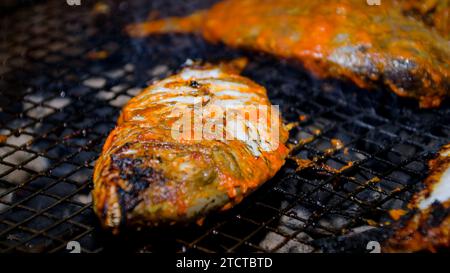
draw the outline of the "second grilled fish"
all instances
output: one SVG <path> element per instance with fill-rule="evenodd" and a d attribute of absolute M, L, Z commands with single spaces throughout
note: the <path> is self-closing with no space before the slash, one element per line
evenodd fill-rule
<path fill-rule="evenodd" d="M 399 7 L 387 1 L 378 6 L 369 6 L 365 0 L 317 0 L 313 1 L 301 0 L 223 0 L 207 10 L 197 12 L 187 17 L 173 17 L 131 25 L 127 29 L 129 34 L 136 37 L 157 33 L 180 32 L 199 32 L 207 41 L 222 42 L 229 46 L 263 51 L 281 57 L 299 60 L 307 69 L 320 77 L 348 78 L 362 88 L 371 88 L 381 83 L 400 96 L 418 99 L 422 108 L 438 107 L 443 99 L 450 95 L 450 51 L 448 43 L 445 39 L 419 22 L 403 15 Z"/>
<path fill-rule="evenodd" d="M 414 252 L 427 250 L 434 251 L 450 247 L 450 142 L 440 150 L 437 157 L 429 162 L 430 174 L 424 182 L 426 188 L 415 196 L 410 204 L 412 211 L 403 217 L 396 228 L 394 234 L 385 244 L 384 252 Z"/>
<path fill-rule="evenodd" d="M 283 164 L 288 152 L 285 142 L 288 134 L 276 110 L 266 113 L 258 112 L 258 116 L 253 116 L 232 121 L 227 120 L 224 126 L 233 125 L 234 131 L 225 130 L 216 135 L 203 131 L 202 138 L 191 137 L 199 127 L 198 124 L 187 130 L 188 135 L 177 136 L 177 131 L 172 128 L 179 123 L 187 128 L 195 118 L 199 118 L 201 128 L 213 120 L 220 121 L 215 125 L 217 130 L 226 116 L 219 116 L 214 110 L 230 107 L 239 115 L 254 107 L 271 106 L 264 88 L 246 78 L 238 75 L 236 67 L 241 61 L 227 64 L 195 66 L 185 68 L 178 74 L 158 82 L 147 88 L 129 102 L 123 109 L 116 128 L 110 133 L 95 167 L 93 198 L 95 211 L 104 227 L 111 229 L 116 234 L 122 226 L 150 226 L 167 225 L 199 219 L 210 212 L 227 209 L 238 203 L 248 194 L 273 176 Z M 192 110 L 193 116 L 188 118 L 188 123 L 181 122 L 181 112 L 174 111 L 177 107 Z M 273 122 L 276 127 L 258 127 L 261 122 Z M 256 137 L 240 138 L 246 131 Z M 229 138 L 222 138 L 223 134 L 233 136 Z"/>

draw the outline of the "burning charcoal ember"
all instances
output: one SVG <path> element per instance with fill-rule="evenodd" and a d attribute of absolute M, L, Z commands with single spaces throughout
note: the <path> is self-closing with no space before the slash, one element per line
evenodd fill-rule
<path fill-rule="evenodd" d="M 6 143 L 6 142 L 8 138 L 6 135 L 0 135 L 0 145 Z"/>

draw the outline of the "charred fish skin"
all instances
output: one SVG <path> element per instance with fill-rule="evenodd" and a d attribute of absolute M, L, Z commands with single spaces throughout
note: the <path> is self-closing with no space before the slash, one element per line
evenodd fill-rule
<path fill-rule="evenodd" d="M 412 211 L 400 220 L 398 227 L 394 230 L 394 234 L 385 242 L 384 252 L 406 252 L 429 251 L 435 252 L 441 248 L 448 248 L 450 245 L 450 144 L 446 144 L 440 151 L 438 156 L 429 162 L 430 174 L 424 182 L 426 188 L 415 196 L 410 205 Z"/>
<path fill-rule="evenodd" d="M 450 51 L 447 41 L 435 32 L 428 29 L 420 22 L 404 15 L 399 5 L 385 0 L 380 6 L 370 7 L 365 1 L 355 0 L 320 1 L 288 0 L 273 1 L 267 0 L 223 0 L 207 10 L 200 11 L 186 17 L 174 17 L 127 26 L 127 31 L 131 36 L 140 37 L 156 33 L 183 32 L 193 32 L 201 34 L 206 40 L 213 42 L 222 42 L 230 47 L 253 49 L 285 58 L 298 60 L 309 70 L 318 77 L 333 77 L 351 80 L 359 86 L 365 88 L 373 88 L 381 83 L 400 96 L 417 99 L 423 108 L 438 107 L 450 92 Z"/>
<path fill-rule="evenodd" d="M 450 40 L 450 0 L 429 0 L 425 1 L 405 0 L 394 0 L 395 4 L 399 5 L 405 15 L 411 16 L 420 20 L 427 26 L 432 29 L 438 32 L 444 39 Z"/>
<path fill-rule="evenodd" d="M 180 73 L 155 83 L 130 100 L 123 108 L 116 127 L 108 136 L 94 170 L 94 187 L 93 192 L 94 210 L 105 228 L 117 233 L 124 227 L 154 227 L 191 222 L 202 218 L 212 211 L 225 210 L 240 202 L 247 195 L 275 175 L 284 163 L 288 150 L 285 144 L 288 134 L 280 119 L 274 132 L 264 129 L 255 129 L 258 134 L 264 134 L 270 138 L 275 137 L 275 133 L 279 133 L 279 143 L 269 149 L 266 144 L 257 140 L 237 139 L 218 139 L 204 135 L 202 139 L 173 138 L 173 125 L 180 120 L 180 116 L 173 111 L 176 105 L 191 107 L 191 100 L 200 100 L 203 114 L 218 106 L 242 104 L 244 108 L 258 105 L 271 106 L 265 89 L 239 74 L 230 64 L 212 65 L 206 64 L 201 66 L 196 65 L 184 68 Z M 249 119 L 245 129 L 252 130 L 255 120 Z M 209 118 L 202 118 L 202 124 Z M 269 118 L 281 119 L 274 115 Z"/>

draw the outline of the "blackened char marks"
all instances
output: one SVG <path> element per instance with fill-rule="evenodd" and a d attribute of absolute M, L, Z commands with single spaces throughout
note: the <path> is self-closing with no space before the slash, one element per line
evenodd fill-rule
<path fill-rule="evenodd" d="M 119 188 L 119 192 L 121 208 L 124 213 L 121 215 L 126 215 L 126 212 L 132 210 L 142 199 L 142 193 L 153 183 L 160 183 L 165 181 L 165 178 L 162 173 L 150 167 L 143 164 L 143 160 L 139 158 L 131 158 L 118 155 L 111 155 L 111 167 L 119 171 L 119 176 L 126 184 L 125 188 Z"/>
<path fill-rule="evenodd" d="M 409 92 L 411 96 L 412 95 L 419 96 L 418 91 L 422 87 L 423 81 L 427 80 L 428 82 L 432 82 L 432 80 L 427 72 L 419 67 L 414 61 L 407 59 L 401 59 L 397 58 L 389 61 L 386 65 L 384 69 L 384 77 L 386 81 L 391 83 L 395 86 L 402 87 L 395 90 L 401 95 L 405 92 Z"/>
<path fill-rule="evenodd" d="M 445 219 L 450 215 L 450 208 L 445 208 L 441 203 L 437 202 L 436 202 L 432 204 L 432 209 L 428 218 L 424 221 L 419 229 L 420 232 L 424 235 L 428 234 L 428 230 L 432 228 L 434 228 L 440 226 Z"/>

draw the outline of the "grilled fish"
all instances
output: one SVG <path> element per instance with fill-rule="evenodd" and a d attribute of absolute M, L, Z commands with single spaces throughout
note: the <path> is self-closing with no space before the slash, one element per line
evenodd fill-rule
<path fill-rule="evenodd" d="M 445 248 L 450 246 L 450 144 L 446 144 L 440 151 L 438 157 L 429 162 L 430 174 L 425 181 L 426 189 L 422 191 L 415 197 L 410 205 L 413 211 L 400 220 L 402 222 L 400 227 L 396 230 L 393 236 L 388 240 L 384 249 L 385 252 L 414 252 L 427 250 L 430 251 L 435 251 L 440 248 Z"/>
<path fill-rule="evenodd" d="M 123 108 L 116 127 L 107 138 L 100 156 L 95 165 L 93 197 L 95 211 L 104 227 L 117 234 L 122 227 L 132 227 L 170 225 L 202 219 L 208 212 L 228 209 L 238 203 L 247 195 L 273 176 L 284 163 L 288 150 L 285 144 L 288 134 L 276 108 L 272 109 L 265 88 L 238 74 L 239 69 L 243 64 L 242 59 L 217 65 L 205 64 L 194 64 L 183 69 L 177 74 L 155 83 L 130 100 Z M 273 110 L 257 112 L 255 116 L 248 110 L 257 108 Z M 219 111 L 226 108 L 224 113 Z"/>
<path fill-rule="evenodd" d="M 317 1 L 295 0 L 225 0 L 213 5 L 210 9 L 199 11 L 187 17 L 173 17 L 129 25 L 126 30 L 132 37 L 141 37 L 156 33 L 178 32 L 183 33 L 199 33 L 207 40 L 213 42 L 222 42 L 228 46 L 263 51 L 280 57 L 299 60 L 305 67 L 319 77 L 332 77 L 349 79 L 362 88 L 371 88 L 377 86 L 381 83 L 400 96 L 418 99 L 422 108 L 438 107 L 443 99 L 449 95 L 450 91 L 449 71 L 450 49 L 446 40 L 436 33 L 426 28 L 422 23 L 403 15 L 401 8 L 393 3 L 384 1 L 380 6 L 369 6 L 366 1 L 356 0 Z"/>

